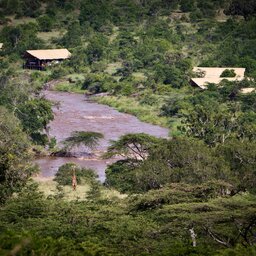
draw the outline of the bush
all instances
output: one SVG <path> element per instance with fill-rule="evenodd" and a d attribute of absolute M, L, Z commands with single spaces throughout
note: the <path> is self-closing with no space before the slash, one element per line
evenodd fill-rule
<path fill-rule="evenodd" d="M 92 183 L 98 176 L 92 169 L 87 169 L 78 167 L 76 164 L 72 163 L 66 163 L 59 168 L 58 171 L 55 176 L 54 181 L 58 182 L 59 185 L 71 185 L 72 183 L 72 178 L 73 174 L 75 174 L 77 178 L 77 184 L 81 184 L 83 180 L 84 181 Z"/>
<path fill-rule="evenodd" d="M 225 69 L 220 76 L 221 77 L 235 77 L 236 75 L 235 71 L 233 69 L 229 70 L 231 69 Z"/>
<path fill-rule="evenodd" d="M 41 17 L 37 18 L 37 23 L 38 21 L 40 31 L 47 32 L 51 31 L 53 26 L 53 22 L 52 18 L 51 18 L 47 15 L 43 15 L 45 16 L 39 16 Z"/>
<path fill-rule="evenodd" d="M 51 76 L 52 79 L 58 79 L 68 74 L 68 71 L 64 68 L 60 66 L 59 66 L 55 68 L 54 68 L 52 73 Z"/>

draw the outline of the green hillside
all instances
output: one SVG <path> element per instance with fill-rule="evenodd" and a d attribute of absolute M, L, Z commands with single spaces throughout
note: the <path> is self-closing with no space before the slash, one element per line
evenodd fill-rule
<path fill-rule="evenodd" d="M 252 0 L 112 0 L 107 1 L 77 0 L 43 0 L 0 0 L 0 106 L 0 255 L 180 255 L 223 255 L 250 256 L 256 254 L 255 236 L 256 220 L 255 174 L 256 160 L 256 89 L 256 36 L 256 2 Z M 41 97 L 40 92 L 45 86 L 55 90 L 90 95 L 94 101 L 111 106 L 122 112 L 137 116 L 140 120 L 170 129 L 170 139 L 159 139 L 145 134 L 125 135 L 112 143 L 104 157 L 121 156 L 125 158 L 107 167 L 105 184 L 100 184 L 91 170 L 86 171 L 70 165 L 61 167 L 54 181 L 50 180 L 30 179 L 38 171 L 32 162 L 36 155 L 63 153 L 56 145 L 56 138 L 48 138 L 47 127 L 53 118 L 52 103 Z M 211 83 L 206 90 L 191 85 L 190 78 L 197 76 L 193 71 L 194 66 L 209 67 L 245 68 L 245 79 L 238 81 L 223 80 L 219 85 Z M 24 53 L 28 50 L 66 48 L 72 53 L 71 58 L 60 63 L 47 66 L 45 71 L 23 69 Z M 73 168 L 77 168 L 79 187 L 74 197 L 69 182 L 69 175 Z M 232 77 L 234 70 L 226 69 L 223 77 Z M 76 143 L 85 143 L 78 135 Z M 248 88 L 252 88 L 250 93 L 241 93 Z"/>

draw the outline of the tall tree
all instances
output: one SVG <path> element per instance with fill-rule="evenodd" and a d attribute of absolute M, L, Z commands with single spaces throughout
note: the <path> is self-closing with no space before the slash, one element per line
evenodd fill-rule
<path fill-rule="evenodd" d="M 14 192 L 19 190 L 26 182 L 33 172 L 34 170 L 30 162 L 31 158 L 30 150 L 30 145 L 27 137 L 25 133 L 23 133 L 19 122 L 17 118 L 12 114 L 7 111 L 4 107 L 0 107 L 0 203 L 3 203 L 7 197 L 8 197 Z"/>

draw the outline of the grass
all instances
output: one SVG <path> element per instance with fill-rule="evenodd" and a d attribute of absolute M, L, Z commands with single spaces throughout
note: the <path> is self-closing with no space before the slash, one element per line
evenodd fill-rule
<path fill-rule="evenodd" d="M 90 190 L 90 185 L 83 182 L 82 183 L 82 184 L 77 186 L 77 188 L 74 192 L 71 185 L 61 186 L 62 190 L 63 199 L 67 201 L 71 201 L 76 200 L 85 201 L 86 199 L 87 194 Z M 58 194 L 59 192 L 57 188 L 57 182 L 53 181 L 53 179 L 52 178 L 48 178 L 34 177 L 34 181 L 38 184 L 39 191 L 43 192 L 44 193 L 46 197 L 59 195 Z M 123 194 L 119 194 L 121 193 L 116 190 L 112 189 L 108 189 L 103 186 L 102 185 L 100 189 L 101 191 L 101 195 L 103 199 L 108 199 L 110 200 L 116 198 L 122 198 L 120 199 L 127 197 L 127 195 Z"/>
<path fill-rule="evenodd" d="M 105 72 L 111 75 L 115 73 L 117 70 L 118 69 L 122 67 L 122 63 L 120 62 L 116 62 L 114 63 L 110 63 L 108 64 L 106 70 L 105 68 Z"/>
<path fill-rule="evenodd" d="M 131 75 L 135 78 L 136 81 L 143 81 L 147 80 L 147 78 L 144 73 L 140 72 L 135 72 Z"/>
<path fill-rule="evenodd" d="M 9 25 L 15 26 L 23 24 L 26 24 L 30 22 L 34 22 L 35 24 L 36 20 L 35 18 L 27 17 L 21 17 L 17 19 L 16 20 L 14 15 L 12 15 L 10 16 L 5 17 L 8 18 L 10 21 Z"/>
<path fill-rule="evenodd" d="M 74 81 L 82 81 L 86 78 L 85 77 L 83 74 L 77 73 L 72 73 L 74 74 L 67 75 L 66 78 L 71 79 Z"/>
<path fill-rule="evenodd" d="M 38 37 L 46 42 L 50 42 L 53 38 L 60 38 L 65 32 L 66 31 L 54 30 L 50 32 L 39 32 L 37 35 Z"/>
<path fill-rule="evenodd" d="M 140 104 L 139 103 L 138 101 L 132 98 L 127 97 L 123 96 L 121 97 L 111 96 L 107 96 L 105 97 L 100 97 L 95 99 L 98 103 L 105 104 L 112 107 L 116 108 L 118 111 L 134 115 L 135 116 L 142 121 L 150 123 L 156 125 L 169 128 L 168 119 L 165 117 L 160 117 L 159 114 L 159 110 L 158 106 L 152 106 Z"/>
<path fill-rule="evenodd" d="M 64 200 L 70 201 L 75 200 L 85 200 L 87 192 L 90 190 L 90 186 L 88 184 L 78 185 L 76 191 L 73 191 L 72 186 L 62 186 L 63 192 L 62 190 Z M 51 196 L 55 196 L 59 193 L 57 187 L 57 182 L 56 182 L 51 179 L 45 178 L 47 179 L 39 178 L 41 179 L 35 178 L 35 180 L 38 184 L 39 188 L 39 192 L 40 191 L 44 193 L 46 197 Z"/>
<path fill-rule="evenodd" d="M 84 75 L 82 74 L 72 74 L 65 76 L 61 81 L 61 82 L 54 86 L 54 90 L 58 91 L 67 92 L 71 92 L 75 93 L 84 94 L 86 91 L 82 89 L 81 90 L 82 83 L 84 79 Z"/>
<path fill-rule="evenodd" d="M 55 91 L 70 92 L 76 93 L 83 94 L 86 92 L 85 90 L 81 89 L 81 86 L 77 84 L 72 84 L 68 82 L 62 82 L 58 84 L 53 88 Z"/>

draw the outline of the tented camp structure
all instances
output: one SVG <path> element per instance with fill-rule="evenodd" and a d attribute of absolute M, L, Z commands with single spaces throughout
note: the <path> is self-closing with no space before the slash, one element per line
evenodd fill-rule
<path fill-rule="evenodd" d="M 230 81 L 240 81 L 244 79 L 245 68 L 223 67 L 225 68 L 213 67 L 194 67 L 193 72 L 196 74 L 197 78 L 192 78 L 190 83 L 194 86 L 200 87 L 202 89 L 207 89 L 207 85 L 211 83 L 218 84 L 224 79 L 226 79 Z M 232 77 L 223 77 L 222 75 L 225 70 L 232 70 L 236 76 Z"/>
<path fill-rule="evenodd" d="M 24 58 L 26 61 L 24 64 L 24 68 L 43 70 L 44 70 L 46 66 L 51 65 L 52 62 L 57 63 L 71 57 L 71 53 L 66 49 L 49 49 L 45 50 L 27 50 L 25 54 L 24 53 Z"/>

